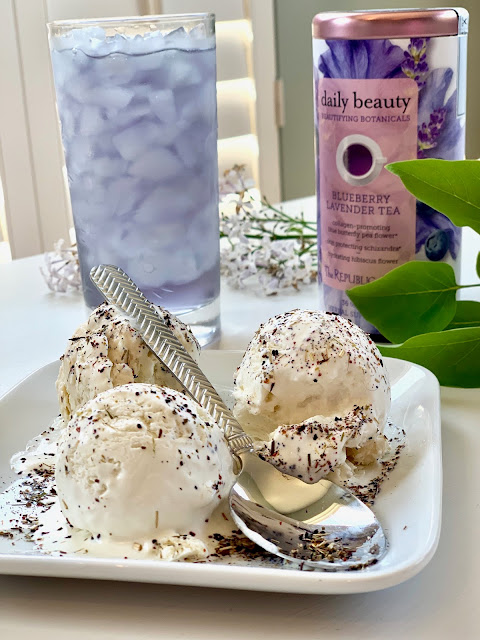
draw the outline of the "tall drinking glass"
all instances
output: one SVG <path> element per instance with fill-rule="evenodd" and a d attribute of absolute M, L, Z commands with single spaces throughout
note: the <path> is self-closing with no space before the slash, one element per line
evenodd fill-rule
<path fill-rule="evenodd" d="M 101 297 L 88 278 L 91 267 L 101 263 L 115 264 L 127 272 L 151 302 L 166 307 L 190 324 L 202 345 L 211 342 L 219 332 L 219 248 L 215 25 L 213 13 L 78 21 L 59 21 L 48 24 L 52 64 L 73 215 L 86 305 L 93 308 L 101 302 Z"/>

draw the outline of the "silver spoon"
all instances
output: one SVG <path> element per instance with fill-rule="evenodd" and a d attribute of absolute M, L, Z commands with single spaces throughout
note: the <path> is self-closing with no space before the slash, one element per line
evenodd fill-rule
<path fill-rule="evenodd" d="M 215 421 L 222 427 L 236 463 L 238 476 L 229 496 L 230 509 L 235 523 L 244 534 L 267 551 L 296 563 L 326 570 L 361 568 L 377 562 L 386 552 L 387 544 L 382 528 L 372 511 L 350 492 L 325 479 L 311 485 L 286 475 L 254 454 L 253 441 L 245 432 L 196 363 L 156 311 L 155 306 L 146 299 L 133 282 L 120 268 L 110 265 L 101 265 L 90 270 L 90 278 L 108 302 L 115 305 L 134 321 L 134 325 L 148 346 L 183 386 L 186 393 L 207 410 Z"/>

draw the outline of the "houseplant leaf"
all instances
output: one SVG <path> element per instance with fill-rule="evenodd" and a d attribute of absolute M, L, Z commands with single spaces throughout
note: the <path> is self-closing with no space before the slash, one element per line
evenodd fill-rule
<path fill-rule="evenodd" d="M 448 330 L 458 328 L 462 328 L 476 326 L 480 326 L 480 302 L 472 301 L 457 301 L 456 311 L 451 323 L 445 328 Z"/>
<path fill-rule="evenodd" d="M 402 342 L 413 336 L 433 331 L 441 331 L 450 323 L 455 314 L 457 285 L 453 268 L 445 263 L 410 262 L 396 268 L 377 280 L 348 290 L 347 294 L 363 316 L 376 327 L 381 334 L 394 343 Z"/>
<path fill-rule="evenodd" d="M 480 162 L 475 160 L 450 161 L 438 159 L 421 159 L 398 162 L 386 165 L 387 169 L 399 177 L 407 189 L 419 200 L 446 215 L 456 226 L 469 226 L 480 234 Z"/>
<path fill-rule="evenodd" d="M 401 345 L 380 345 L 381 354 L 386 356 L 403 359 L 419 364 L 429 369 L 436 375 L 441 385 L 456 387 L 472 388 L 480 386 L 480 327 L 456 329 L 416 336 L 411 338 Z"/>

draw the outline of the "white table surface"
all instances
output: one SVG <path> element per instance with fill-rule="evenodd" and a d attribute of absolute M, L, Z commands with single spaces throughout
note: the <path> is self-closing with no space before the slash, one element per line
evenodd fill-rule
<path fill-rule="evenodd" d="M 277 640 L 302 638 L 403 639 L 480 638 L 477 609 L 480 598 L 480 473 L 477 457 L 480 450 L 480 390 L 442 389 L 442 420 L 444 493 L 442 533 L 438 550 L 432 561 L 420 574 L 403 584 L 376 593 L 336 596 L 316 596 L 262 593 L 145 584 L 29 577 L 0 576 L 0 639 L 70 640 L 145 639 L 212 639 L 273 638 Z M 43 257 L 37 256 L 0 266 L 0 396 L 35 369 L 58 358 L 72 332 L 88 315 L 80 294 L 51 294 L 38 271 Z M 217 347 L 224 349 L 243 349 L 259 323 L 275 313 L 297 307 L 314 308 L 318 305 L 317 288 L 313 285 L 299 293 L 264 298 L 222 287 L 222 338 Z M 480 248 L 479 238 L 466 232 L 462 282 L 475 282 L 474 257 Z M 468 293 L 479 299 L 478 289 Z"/>

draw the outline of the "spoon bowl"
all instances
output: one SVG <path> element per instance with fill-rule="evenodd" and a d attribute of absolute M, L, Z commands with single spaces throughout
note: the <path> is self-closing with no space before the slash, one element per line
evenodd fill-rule
<path fill-rule="evenodd" d="M 349 491 L 325 479 L 315 484 L 307 484 L 295 478 L 285 475 L 253 454 L 241 454 L 243 468 L 229 495 L 229 503 L 233 519 L 240 530 L 265 550 L 296 563 L 331 571 L 365 567 L 375 563 L 383 556 L 387 548 L 386 539 L 380 524 L 372 511 Z"/>

